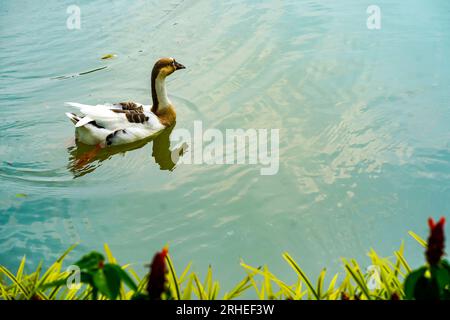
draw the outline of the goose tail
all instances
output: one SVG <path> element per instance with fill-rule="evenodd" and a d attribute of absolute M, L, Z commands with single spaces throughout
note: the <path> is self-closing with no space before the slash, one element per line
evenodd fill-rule
<path fill-rule="evenodd" d="M 72 113 L 66 112 L 68 113 L 65 113 L 67 117 L 71 120 L 74 125 L 76 125 L 81 119 L 80 117 L 73 113 Z"/>
<path fill-rule="evenodd" d="M 87 116 L 81 117 L 73 113 L 65 113 L 68 118 L 72 121 L 76 128 L 81 127 L 94 121 L 93 119 Z"/>

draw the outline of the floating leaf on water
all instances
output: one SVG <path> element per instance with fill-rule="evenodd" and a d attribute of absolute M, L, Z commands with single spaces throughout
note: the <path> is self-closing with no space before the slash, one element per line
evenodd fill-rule
<path fill-rule="evenodd" d="M 79 75 L 77 74 L 70 74 L 72 75 L 67 75 L 59 76 L 51 78 L 52 79 L 61 80 L 66 79 L 73 78 Z"/>
<path fill-rule="evenodd" d="M 87 71 L 74 74 L 60 76 L 52 78 L 50 79 L 62 80 L 76 77 L 84 75 L 98 71 L 102 70 L 107 68 L 107 66 L 102 66 L 104 67 L 101 67 Z"/>
<path fill-rule="evenodd" d="M 106 66 L 98 68 L 83 72 L 82 72 L 77 75 L 83 75 L 87 74 L 101 70 L 105 69 L 108 67 Z"/>
<path fill-rule="evenodd" d="M 102 61 L 103 60 L 115 58 L 117 55 L 115 54 L 107 54 L 101 57 Z"/>
<path fill-rule="evenodd" d="M 27 197 L 27 194 L 21 193 L 16 194 L 16 197 L 19 198 L 23 198 Z"/>

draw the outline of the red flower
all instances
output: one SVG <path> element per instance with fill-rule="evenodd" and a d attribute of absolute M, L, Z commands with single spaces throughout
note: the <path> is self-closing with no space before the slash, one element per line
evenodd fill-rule
<path fill-rule="evenodd" d="M 444 254 L 444 246 L 445 242 L 444 231 L 445 218 L 441 216 L 441 218 L 436 224 L 432 218 L 429 218 L 428 222 L 430 229 L 430 235 L 428 239 L 428 246 L 426 252 L 426 258 L 428 263 L 432 266 L 438 264 L 441 258 Z"/>
<path fill-rule="evenodd" d="M 350 298 L 348 294 L 344 292 L 341 292 L 341 300 L 350 300 Z"/>
<path fill-rule="evenodd" d="M 156 253 L 150 266 L 150 271 L 148 283 L 147 285 L 147 289 L 150 299 L 161 299 L 161 294 L 165 291 L 166 275 L 167 269 L 165 261 L 168 252 L 168 248 L 164 247 L 161 252 Z"/>
<path fill-rule="evenodd" d="M 394 292 L 393 294 L 392 292 L 391 299 L 392 300 L 396 300 L 394 301 L 400 300 L 400 297 L 398 293 Z"/>

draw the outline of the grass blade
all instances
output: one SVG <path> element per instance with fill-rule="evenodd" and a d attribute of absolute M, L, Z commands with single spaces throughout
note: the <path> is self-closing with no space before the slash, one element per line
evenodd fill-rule
<path fill-rule="evenodd" d="M 0 265 L 0 272 L 1 272 L 13 282 L 20 290 L 25 297 L 28 297 L 29 293 L 29 291 L 24 287 L 20 281 L 18 281 L 16 277 L 8 270 L 4 267 L 5 266 Z"/>
<path fill-rule="evenodd" d="M 408 234 L 416 240 L 419 244 L 425 248 L 427 248 L 427 242 L 425 240 L 415 233 L 411 231 L 409 231 Z"/>
<path fill-rule="evenodd" d="M 283 257 L 296 272 L 299 276 L 306 284 L 311 292 L 317 300 L 321 300 L 319 295 L 313 286 L 311 282 L 303 271 L 297 264 L 291 256 L 286 252 L 283 255 Z"/>
<path fill-rule="evenodd" d="M 178 279 L 176 275 L 176 272 L 171 259 L 169 255 L 166 255 L 166 259 L 169 269 L 169 275 L 172 281 L 175 291 L 175 298 L 178 300 L 180 300 L 181 296 L 180 290 L 178 282 Z"/>

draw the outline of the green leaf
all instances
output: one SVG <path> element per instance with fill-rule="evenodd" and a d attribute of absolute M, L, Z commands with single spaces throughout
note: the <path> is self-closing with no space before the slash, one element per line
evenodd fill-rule
<path fill-rule="evenodd" d="M 415 298 L 415 291 L 418 280 L 423 277 L 427 269 L 426 267 L 422 267 L 410 273 L 407 277 L 404 284 L 405 297 L 407 300 L 411 300 Z"/>
<path fill-rule="evenodd" d="M 112 252 L 109 247 L 108 244 L 104 243 L 104 250 L 106 254 L 107 257 L 107 261 L 112 264 L 116 264 L 117 262 L 112 253 Z"/>
<path fill-rule="evenodd" d="M 45 290 L 49 288 L 55 287 L 59 287 L 65 285 L 67 281 L 67 278 L 62 278 L 64 279 L 61 279 L 46 283 L 42 285 L 41 285 L 40 289 Z"/>
<path fill-rule="evenodd" d="M 78 261 L 74 264 L 76 265 L 81 269 L 93 270 L 98 268 L 100 263 L 104 261 L 105 259 L 103 255 L 97 252 L 92 252 L 84 256 Z"/>
<path fill-rule="evenodd" d="M 149 279 L 149 275 L 147 272 L 146 276 L 145 274 L 139 283 L 138 282 L 138 287 L 137 292 L 141 292 L 144 291 L 148 283 Z"/>
<path fill-rule="evenodd" d="M 13 296 L 10 296 L 7 291 L 5 286 L 0 282 L 0 290 L 2 294 L 3 299 L 6 300 L 12 300 L 14 299 Z"/>
<path fill-rule="evenodd" d="M 447 260 L 443 259 L 442 258 L 440 262 L 443 267 L 450 273 L 450 264 Z"/>
<path fill-rule="evenodd" d="M 253 286 L 252 285 L 250 282 L 250 275 L 248 275 L 231 290 L 230 292 L 226 293 L 223 299 L 224 300 L 229 300 L 238 297 L 243 292 L 249 288 Z"/>
<path fill-rule="evenodd" d="M 74 244 L 72 245 L 57 259 L 56 263 L 61 263 L 65 258 L 77 245 L 78 244 Z"/>
<path fill-rule="evenodd" d="M 269 275 L 271 280 L 279 286 L 279 288 L 283 290 L 283 292 L 287 297 L 291 298 L 296 295 L 295 294 L 295 290 L 294 290 L 289 286 L 272 274 L 272 273 L 268 272 L 268 276 Z M 264 276 L 264 272 L 260 270 L 261 268 L 262 267 L 255 268 L 245 264 L 242 260 L 241 262 L 241 266 L 246 269 L 252 273 L 248 275 L 250 276 L 250 282 L 257 292 L 258 296 L 262 295 L 261 294 L 258 289 L 258 287 L 254 279 L 253 275 L 260 275 Z M 262 288 L 264 288 L 263 285 Z"/>
<path fill-rule="evenodd" d="M 169 268 L 169 274 L 172 281 L 171 282 L 173 283 L 175 291 L 176 294 L 175 299 L 180 300 L 181 296 L 180 290 L 177 277 L 176 272 L 171 259 L 169 255 L 166 255 L 166 260 Z"/>
<path fill-rule="evenodd" d="M 394 253 L 398 260 L 401 264 L 405 268 L 406 272 L 410 273 L 412 271 L 411 268 L 404 257 L 402 252 L 398 251 L 397 251 Z M 396 269 L 396 275 L 398 274 L 398 270 L 400 269 Z"/>
<path fill-rule="evenodd" d="M 220 289 L 220 285 L 218 281 L 215 281 L 212 288 L 212 292 L 210 294 L 210 299 L 212 300 L 216 300 Z"/>
<path fill-rule="evenodd" d="M 78 74 L 79 76 L 88 74 L 98 71 L 102 70 L 107 68 L 107 66 L 103 66 L 103 67 L 96 68 L 88 71 L 82 72 L 81 72 Z"/>
<path fill-rule="evenodd" d="M 356 262 L 352 260 L 353 266 L 345 260 L 343 258 L 344 264 L 344 266 L 350 276 L 357 284 L 359 288 L 370 301 L 372 299 L 368 288 L 366 284 L 366 281 L 360 270 L 359 266 Z"/>
<path fill-rule="evenodd" d="M 29 296 L 29 292 L 20 281 L 18 281 L 16 277 L 7 269 L 1 265 L 0 266 L 0 272 L 5 274 L 20 290 L 25 297 Z"/>
<path fill-rule="evenodd" d="M 328 287 L 327 293 L 326 293 L 329 297 L 335 290 L 335 286 L 338 279 L 339 274 L 335 274 L 330 283 Z"/>
<path fill-rule="evenodd" d="M 192 262 L 188 262 L 190 263 L 188 264 L 183 272 L 179 278 L 179 283 L 183 283 L 185 279 L 188 274 L 189 271 L 192 264 Z"/>
<path fill-rule="evenodd" d="M 116 270 L 116 271 L 120 278 L 128 287 L 134 291 L 137 291 L 138 288 L 134 281 L 132 279 L 125 270 L 122 269 L 119 265 L 113 264 L 109 264 L 110 267 Z"/>
<path fill-rule="evenodd" d="M 425 240 L 415 233 L 411 231 L 408 232 L 410 236 L 414 238 L 419 244 L 425 248 L 427 248 L 427 242 Z"/>
<path fill-rule="evenodd" d="M 322 297 L 322 293 L 324 280 L 326 273 L 326 269 L 323 269 L 320 274 L 318 278 L 317 285 L 317 289 L 316 289 L 319 296 L 320 297 Z"/>
<path fill-rule="evenodd" d="M 417 281 L 414 292 L 414 296 L 416 300 L 439 300 L 440 296 L 439 288 L 437 282 L 435 278 L 428 278 L 425 273 L 425 275 L 421 277 L 417 280 Z"/>
<path fill-rule="evenodd" d="M 98 270 L 94 273 L 93 280 L 94 288 L 107 297 L 112 300 L 116 299 L 119 293 L 121 279 L 116 269 L 109 264 L 105 264 L 103 268 Z"/>
<path fill-rule="evenodd" d="M 270 299 L 274 297 L 274 294 L 272 289 L 271 280 L 271 275 L 266 265 L 263 268 L 264 286 L 266 294 L 268 299 Z"/>
<path fill-rule="evenodd" d="M 207 300 L 207 296 L 201 283 L 198 277 L 194 272 L 193 274 L 193 278 L 197 288 L 198 294 L 199 299 L 202 300 Z"/>
<path fill-rule="evenodd" d="M 311 292 L 317 300 L 321 300 L 319 295 L 316 291 L 314 287 L 309 279 L 303 271 L 297 264 L 293 258 L 292 258 L 287 252 L 283 254 L 283 257 L 296 272 L 299 276 L 306 284 Z"/>
<path fill-rule="evenodd" d="M 204 281 L 203 287 L 205 290 L 209 300 L 211 299 L 210 296 L 212 288 L 212 269 L 210 264 L 208 267 L 208 269 L 207 274 L 205 278 L 205 283 Z"/>
<path fill-rule="evenodd" d="M 40 286 L 40 289 L 44 290 L 50 288 L 54 287 L 58 287 L 66 285 L 68 278 L 72 275 L 68 275 L 60 279 L 50 282 L 45 283 Z M 93 281 L 92 278 L 93 278 L 91 274 L 83 271 L 80 274 L 80 282 L 83 283 L 87 284 L 92 285 Z"/>
<path fill-rule="evenodd" d="M 25 265 L 26 260 L 26 256 L 24 255 L 18 268 L 18 270 L 16 274 L 16 279 L 20 282 L 22 279 L 23 272 Z M 15 288 L 14 292 L 14 296 L 16 294 L 17 290 L 17 288 Z"/>
<path fill-rule="evenodd" d="M 192 285 L 193 281 L 193 276 L 192 273 L 189 277 L 186 287 L 183 292 L 182 299 L 183 300 L 190 300 L 191 298 L 191 294 L 193 289 Z"/>
<path fill-rule="evenodd" d="M 27 197 L 27 194 L 23 193 L 19 193 L 15 195 L 17 198 L 23 198 Z"/>
<path fill-rule="evenodd" d="M 446 268 L 442 266 L 434 266 L 430 268 L 430 269 L 432 277 L 433 278 L 435 279 L 439 289 L 439 295 L 442 297 L 446 288 L 446 287 L 450 285 L 450 274 Z"/>

